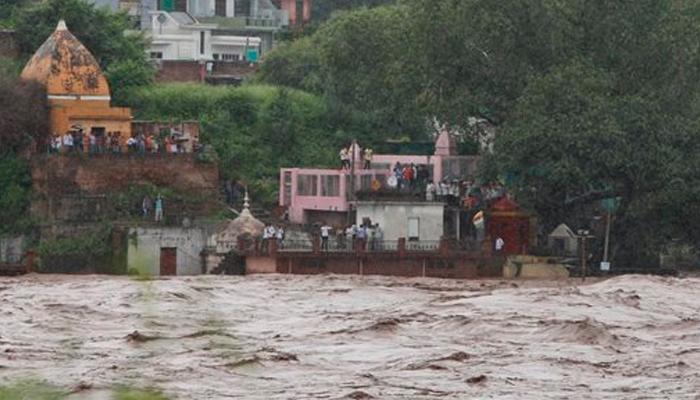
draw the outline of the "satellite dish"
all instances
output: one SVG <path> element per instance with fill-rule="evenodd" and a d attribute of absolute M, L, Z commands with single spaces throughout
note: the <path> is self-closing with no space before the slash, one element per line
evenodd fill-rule
<path fill-rule="evenodd" d="M 396 188 L 398 184 L 398 180 L 397 180 L 396 176 L 392 175 L 387 179 L 387 183 L 389 187 L 394 188 Z"/>

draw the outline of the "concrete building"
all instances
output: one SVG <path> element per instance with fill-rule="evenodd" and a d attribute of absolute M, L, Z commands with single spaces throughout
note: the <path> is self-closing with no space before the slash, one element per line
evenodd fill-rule
<path fill-rule="evenodd" d="M 109 85 L 97 62 L 91 53 L 71 33 L 67 28 L 65 23 L 62 19 L 53 33 L 40 47 L 29 61 L 22 72 L 21 78 L 26 81 L 36 81 L 43 85 L 46 89 L 50 111 L 50 128 L 53 134 L 64 134 L 75 126 L 80 126 L 85 133 L 93 133 L 97 136 L 102 136 L 110 132 L 118 132 L 124 144 L 131 135 L 132 116 L 130 108 L 117 108 L 110 105 L 111 98 Z"/>
<path fill-rule="evenodd" d="M 206 235 L 203 229 L 197 228 L 172 228 L 135 228 L 129 230 L 128 238 L 127 263 L 129 271 L 137 271 L 140 275 L 155 276 L 178 275 L 197 275 L 203 273 L 203 257 L 202 253 L 206 246 Z"/>
<path fill-rule="evenodd" d="M 305 0 L 301 9 L 296 7 L 296 0 L 87 0 L 99 7 L 106 7 L 114 11 L 125 10 L 132 17 L 135 29 L 144 31 L 153 41 L 153 45 L 149 51 L 153 58 L 184 61 L 201 60 L 216 60 L 215 54 L 223 61 L 245 60 L 254 62 L 273 47 L 275 33 L 299 20 L 309 21 L 311 13 L 311 4 L 309 0 Z M 203 45 L 199 43 L 204 35 Z M 301 17 L 296 16 L 301 10 Z"/>
<path fill-rule="evenodd" d="M 444 203 L 430 202 L 392 201 L 374 201 L 372 202 L 357 202 L 356 223 L 359 227 L 368 218 L 373 224 L 378 223 L 383 232 L 383 240 L 389 242 L 397 241 L 401 238 L 405 238 L 409 242 L 437 242 L 444 236 L 444 223 L 445 207 Z"/>
<path fill-rule="evenodd" d="M 150 13 L 150 19 L 148 29 L 151 38 L 150 51 L 151 58 L 159 60 L 204 61 L 257 61 L 261 50 L 262 38 L 254 36 L 242 36 L 222 33 L 218 28 L 218 24 L 211 22 L 207 23 L 200 21 L 187 12 L 171 11 L 155 11 Z"/>
<path fill-rule="evenodd" d="M 553 251 L 555 255 L 566 256 L 578 256 L 578 236 L 565 224 L 561 224 L 549 234 L 547 239 L 549 248 Z"/>
<path fill-rule="evenodd" d="M 361 150 L 358 145 L 352 150 L 355 168 L 348 170 L 339 169 L 283 168 L 280 172 L 279 203 L 289 215 L 289 220 L 294 223 L 311 223 L 324 221 L 336 225 L 343 225 L 348 221 L 348 214 L 354 211 L 358 192 L 382 191 L 388 189 L 393 166 L 397 163 L 404 165 L 411 164 L 424 167 L 428 174 L 428 180 L 438 182 L 443 180 L 466 179 L 473 180 L 476 174 L 479 156 L 458 156 L 454 140 L 447 131 L 443 131 L 436 140 L 434 155 L 412 155 L 378 154 L 374 155 L 369 169 L 362 169 Z"/>

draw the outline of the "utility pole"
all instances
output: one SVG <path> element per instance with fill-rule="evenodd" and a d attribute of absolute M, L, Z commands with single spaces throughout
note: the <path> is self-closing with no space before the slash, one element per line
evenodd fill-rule
<path fill-rule="evenodd" d="M 606 227 L 604 243 L 604 249 L 603 262 L 608 263 L 609 247 L 610 232 L 611 226 L 611 214 L 610 210 L 607 211 L 606 220 Z"/>
<path fill-rule="evenodd" d="M 349 156 L 351 157 L 350 164 L 350 178 L 349 189 L 347 194 L 349 206 L 348 208 L 347 219 L 348 225 L 352 224 L 351 223 L 351 213 L 353 205 L 355 198 L 355 150 L 357 143 L 356 139 L 353 139 L 350 146 L 350 152 Z"/>
<path fill-rule="evenodd" d="M 587 257 L 586 242 L 589 236 L 589 230 L 580 229 L 577 233 L 578 233 L 581 243 L 580 249 L 581 257 L 582 279 L 584 282 L 587 274 Z"/>

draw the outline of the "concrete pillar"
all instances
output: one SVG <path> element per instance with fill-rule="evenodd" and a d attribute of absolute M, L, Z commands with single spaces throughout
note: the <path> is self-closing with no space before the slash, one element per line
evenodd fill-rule
<path fill-rule="evenodd" d="M 439 250 L 441 256 L 445 257 L 449 256 L 451 248 L 449 239 L 444 237 L 440 239 Z"/>
<path fill-rule="evenodd" d="M 317 235 L 314 235 L 313 239 L 312 237 L 312 249 L 313 253 L 317 255 L 320 254 L 321 248 L 320 243 L 320 239 Z"/>
<path fill-rule="evenodd" d="M 26 252 L 26 260 L 25 258 L 26 265 L 26 269 L 28 273 L 34 272 L 35 270 L 34 265 L 35 267 L 35 261 L 36 253 L 32 250 L 30 250 Z"/>

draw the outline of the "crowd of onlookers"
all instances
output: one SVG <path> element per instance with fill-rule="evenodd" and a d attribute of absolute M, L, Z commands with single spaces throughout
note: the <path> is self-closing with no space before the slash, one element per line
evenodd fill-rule
<path fill-rule="evenodd" d="M 188 152 L 184 144 L 188 140 L 175 133 L 161 137 L 150 134 L 137 133 L 124 141 L 122 133 L 118 131 L 103 133 L 94 133 L 84 134 L 83 129 L 73 129 L 62 135 L 54 134 L 49 144 L 49 152 L 53 154 L 74 154 L 79 153 L 100 154 L 119 154 L 125 152 L 135 154 L 154 154 L 159 153 L 176 154 Z M 195 137 L 192 144 L 192 148 L 195 153 L 199 150 L 199 144 Z"/>
<path fill-rule="evenodd" d="M 335 230 L 327 224 L 323 224 L 320 229 L 321 251 L 329 251 L 331 236 L 335 235 L 337 250 L 366 250 L 375 251 L 382 250 L 384 246 L 384 233 L 378 223 L 373 224 L 369 221 L 359 225 L 353 224 L 348 226 L 344 229 Z"/>
<path fill-rule="evenodd" d="M 361 250 L 380 251 L 384 249 L 384 233 L 378 223 L 367 222 L 360 225 L 354 224 L 350 225 L 343 229 L 335 229 L 331 226 L 324 223 L 317 230 L 317 234 L 320 239 L 320 247 L 321 251 L 339 250 L 342 251 L 354 251 Z M 285 249 L 286 232 L 283 225 L 268 224 L 263 230 L 261 245 L 261 251 L 264 253 L 270 252 L 270 243 L 275 242 L 277 249 Z"/>

